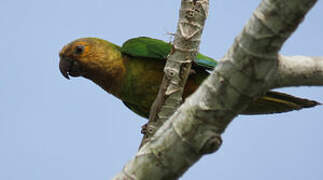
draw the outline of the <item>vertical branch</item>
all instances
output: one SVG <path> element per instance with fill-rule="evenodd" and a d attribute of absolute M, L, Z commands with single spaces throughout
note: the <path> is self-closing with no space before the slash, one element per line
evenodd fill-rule
<path fill-rule="evenodd" d="M 182 0 L 179 15 L 179 20 L 172 49 L 168 57 L 167 63 L 164 68 L 164 76 L 157 96 L 151 108 L 149 120 L 143 131 L 144 135 L 141 146 L 147 142 L 151 136 L 153 136 L 156 131 L 175 111 L 183 101 L 182 96 L 185 85 L 191 70 L 191 65 L 195 58 L 198 52 L 201 37 L 206 17 L 208 16 L 209 0 Z"/>

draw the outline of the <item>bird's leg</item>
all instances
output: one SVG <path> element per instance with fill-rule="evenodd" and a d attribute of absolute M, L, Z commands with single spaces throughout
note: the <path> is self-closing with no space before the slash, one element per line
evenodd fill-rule
<path fill-rule="evenodd" d="M 190 71 L 189 75 L 197 74 L 196 73 L 196 71 L 194 69 L 190 69 Z"/>
<path fill-rule="evenodd" d="M 148 131 L 148 123 L 144 124 L 141 128 L 141 134 L 146 135 Z"/>
<path fill-rule="evenodd" d="M 144 136 L 140 145 L 139 148 L 140 149 L 142 145 L 143 145 L 147 142 L 151 140 L 150 139 L 153 135 L 153 133 L 157 131 L 156 124 L 156 122 L 149 122 L 145 124 L 142 127 L 141 132 Z"/>

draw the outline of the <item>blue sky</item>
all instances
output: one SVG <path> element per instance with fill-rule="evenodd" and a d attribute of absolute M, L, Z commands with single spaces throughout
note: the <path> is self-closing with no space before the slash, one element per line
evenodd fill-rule
<path fill-rule="evenodd" d="M 68 81 L 61 76 L 58 69 L 58 53 L 64 44 L 81 37 L 98 37 L 120 44 L 131 37 L 148 36 L 169 41 L 168 32 L 175 32 L 180 1 L 168 0 L 155 1 L 147 0 L 138 1 L 72 0 L 66 1 L 60 0 L 50 1 L 32 0 L 28 1 L 0 0 L 0 49 L 1 54 L 0 81 L 0 180 L 7 180 L 69 180 L 73 179 L 84 180 L 92 179 L 101 180 L 112 178 L 136 152 L 141 139 L 140 128 L 146 121 L 128 110 L 120 101 L 105 92 L 93 83 L 83 78 L 74 78 Z M 286 179 L 301 180 L 305 179 L 314 180 L 323 179 L 323 107 L 275 115 L 240 116 L 234 120 L 225 132 L 223 145 L 217 153 L 204 157 L 184 175 L 183 179 L 217 179 L 227 180 L 238 179 L 259 180 Z M 235 36 L 239 33 L 260 1 L 231 1 L 219 0 L 212 1 L 208 20 L 202 37 L 201 52 L 218 59 L 222 57 L 231 45 Z M 323 4 L 320 0 L 296 32 L 286 43 L 281 52 L 285 55 L 323 55 L 322 41 L 323 37 Z M 323 87 L 299 87 L 280 90 L 291 94 L 317 100 L 323 103 Z"/>

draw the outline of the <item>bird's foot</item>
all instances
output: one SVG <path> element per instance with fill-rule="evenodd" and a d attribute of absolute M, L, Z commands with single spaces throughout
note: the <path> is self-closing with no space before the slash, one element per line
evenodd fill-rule
<path fill-rule="evenodd" d="M 195 73 L 197 72 L 193 69 L 191 69 L 189 75 L 197 74 Z"/>
<path fill-rule="evenodd" d="M 141 134 L 146 135 L 148 132 L 148 123 L 144 124 L 141 128 Z"/>

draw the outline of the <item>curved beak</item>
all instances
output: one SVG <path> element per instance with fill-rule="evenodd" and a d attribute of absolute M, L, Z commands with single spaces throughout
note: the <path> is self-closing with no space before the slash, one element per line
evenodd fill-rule
<path fill-rule="evenodd" d="M 59 68 L 61 73 L 65 78 L 69 80 L 70 79 L 69 76 L 69 71 L 71 70 L 72 66 L 72 61 L 62 58 L 61 57 L 59 64 Z"/>

